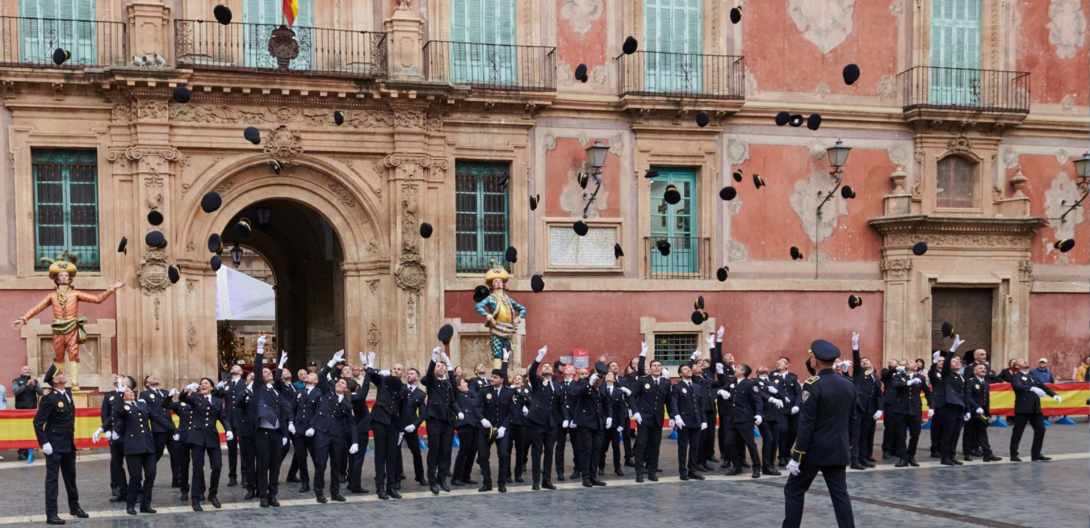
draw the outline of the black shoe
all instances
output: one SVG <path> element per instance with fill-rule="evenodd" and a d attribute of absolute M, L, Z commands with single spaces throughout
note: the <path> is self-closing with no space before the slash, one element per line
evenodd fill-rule
<path fill-rule="evenodd" d="M 153 514 L 157 513 L 157 510 L 154 509 L 149 506 L 141 506 L 139 510 L 140 513 Z"/>
<path fill-rule="evenodd" d="M 636 482 L 638 483 L 642 483 L 644 482 L 644 478 L 642 474 L 637 474 L 636 478 Z"/>
<path fill-rule="evenodd" d="M 458 479 L 454 479 L 449 483 L 453 486 L 460 487 L 467 485 L 464 482 Z"/>
<path fill-rule="evenodd" d="M 299 493 L 305 493 L 310 491 L 311 489 L 309 482 L 303 482 L 302 485 L 299 490 Z"/>
<path fill-rule="evenodd" d="M 597 476 L 596 475 L 591 477 L 590 478 L 591 483 L 595 486 L 603 487 L 607 486 L 607 483 L 603 481 Z"/>
<path fill-rule="evenodd" d="M 198 501 L 202 502 L 206 501 L 205 495 L 202 492 L 198 497 Z"/>
<path fill-rule="evenodd" d="M 883 452 L 882 457 L 883 460 L 891 460 L 892 458 L 892 457 L 889 453 Z"/>
<path fill-rule="evenodd" d="M 426 480 L 422 477 L 414 480 L 420 485 L 423 486 L 428 486 L 428 484 Z"/>
<path fill-rule="evenodd" d="M 1052 459 L 1053 458 L 1049 457 L 1043 455 L 1037 454 L 1039 455 L 1032 455 L 1031 458 L 1032 461 L 1051 461 Z"/>
<path fill-rule="evenodd" d="M 972 457 L 970 455 L 966 454 L 963 458 L 964 461 L 969 462 L 973 461 Z"/>
<path fill-rule="evenodd" d="M 488 492 L 493 490 L 492 485 L 488 483 L 484 483 L 479 487 L 478 492 Z"/>
<path fill-rule="evenodd" d="M 627 467 L 633 467 L 634 469 L 635 465 L 634 460 L 630 458 L 626 458 L 624 462 L 624 466 Z"/>
<path fill-rule="evenodd" d="M 901 458 L 895 465 L 895 467 L 899 468 L 908 467 L 909 463 L 907 459 Z"/>
<path fill-rule="evenodd" d="M 698 471 L 709 472 L 714 470 L 705 462 L 697 466 Z"/>
<path fill-rule="evenodd" d="M 754 467 L 752 473 L 751 478 L 755 479 L 760 478 L 761 474 L 760 468 Z"/>
<path fill-rule="evenodd" d="M 447 483 L 446 479 L 441 479 L 438 483 L 439 486 L 442 491 L 447 492 L 451 492 L 451 489 Z"/>
<path fill-rule="evenodd" d="M 126 511 L 127 514 L 132 515 L 137 515 L 137 511 L 134 506 L 129 505 L 131 506 L 127 506 Z"/>
<path fill-rule="evenodd" d="M 651 472 L 648 476 L 648 480 L 653 481 L 651 482 L 656 482 L 659 480 L 656 472 Z"/>
<path fill-rule="evenodd" d="M 724 473 L 725 476 L 734 476 L 741 475 L 743 472 L 742 468 L 738 467 L 734 467 L 734 468 Z"/>
<path fill-rule="evenodd" d="M 851 469 L 861 471 L 866 469 L 866 466 L 863 465 L 858 462 L 852 462 L 850 466 Z"/>
<path fill-rule="evenodd" d="M 389 497 L 384 490 L 380 489 L 378 490 L 377 491 L 377 497 L 381 500 L 387 500 L 390 498 Z"/>
<path fill-rule="evenodd" d="M 325 494 L 319 493 L 321 492 L 317 492 L 315 493 L 316 501 L 321 504 L 325 504 L 328 502 L 324 495 Z"/>
<path fill-rule="evenodd" d="M 965 464 L 955 458 L 954 458 L 949 459 L 955 464 L 953 465 L 960 466 Z"/>
<path fill-rule="evenodd" d="M 218 501 L 218 497 L 213 495 L 208 497 L 208 502 L 214 507 L 218 509 L 220 509 L 222 506 L 219 500 Z"/>
<path fill-rule="evenodd" d="M 614 473 L 618 476 L 625 476 L 625 472 L 619 467 L 616 467 Z"/>
<path fill-rule="evenodd" d="M 507 492 L 506 483 L 501 481 L 498 485 L 498 491 L 501 493 L 505 493 Z"/>
<path fill-rule="evenodd" d="M 47 524 L 52 525 L 62 525 L 66 524 L 66 521 L 56 516 L 52 516 L 52 517 L 47 518 Z"/>
<path fill-rule="evenodd" d="M 582 486 L 588 488 L 589 488 L 593 487 L 593 483 L 591 482 L 589 478 L 585 478 L 583 479 L 582 480 Z"/>
<path fill-rule="evenodd" d="M 261 497 L 260 506 L 262 508 L 268 508 L 270 504 L 268 500 L 268 497 Z"/>
<path fill-rule="evenodd" d="M 398 491 L 399 490 L 393 489 L 389 489 L 391 490 L 387 490 L 387 493 L 391 498 L 396 499 L 401 499 L 403 498 Z"/>
<path fill-rule="evenodd" d="M 522 476 L 520 475 L 516 475 L 514 481 L 517 483 L 525 483 L 525 482 Z"/>
<path fill-rule="evenodd" d="M 1022 462 L 1022 460 L 1017 454 L 1013 454 L 1010 456 L 1010 460 L 1013 462 Z"/>
<path fill-rule="evenodd" d="M 864 466 L 868 468 L 874 468 L 876 467 L 876 463 L 868 460 L 864 460 L 860 463 Z"/>
<path fill-rule="evenodd" d="M 234 487 L 238 485 L 238 483 L 236 477 L 231 477 L 228 482 L 228 487 Z"/>
<path fill-rule="evenodd" d="M 346 502 L 346 498 L 344 496 L 337 492 L 332 492 L 330 497 L 332 501 L 342 502 Z"/>
<path fill-rule="evenodd" d="M 690 480 L 688 475 L 686 474 L 682 474 L 681 476 L 680 474 L 679 480 L 683 481 L 687 481 Z"/>
<path fill-rule="evenodd" d="M 781 472 L 773 467 L 770 466 L 768 467 L 763 468 L 762 472 L 767 475 L 777 476 L 781 476 Z"/>
<path fill-rule="evenodd" d="M 942 457 L 943 456 L 939 453 L 935 451 L 932 451 L 930 455 L 931 458 L 937 458 L 941 459 Z"/>
<path fill-rule="evenodd" d="M 720 469 L 726 469 L 730 467 L 732 462 L 728 461 L 730 460 L 724 459 L 720 465 Z"/>
<path fill-rule="evenodd" d="M 997 457 L 993 455 L 989 455 L 984 458 L 985 462 L 995 462 L 1002 461 L 1002 457 Z"/>
<path fill-rule="evenodd" d="M 120 495 L 110 498 L 108 502 L 115 503 L 119 503 L 126 502 L 126 498 Z"/>
<path fill-rule="evenodd" d="M 562 471 L 557 471 L 557 480 L 562 482 L 566 480 L 566 479 Z"/>
<path fill-rule="evenodd" d="M 464 479 L 463 480 L 464 484 L 467 485 L 473 486 L 477 485 L 477 482 L 468 477 Z"/>
<path fill-rule="evenodd" d="M 983 452 L 979 449 L 973 449 L 970 454 L 975 456 L 982 457 L 982 458 L 985 456 Z"/>
<path fill-rule="evenodd" d="M 916 461 L 914 457 L 909 457 L 908 462 L 912 467 L 920 467 L 919 463 Z"/>
<path fill-rule="evenodd" d="M 286 480 L 287 483 L 299 483 L 301 482 L 298 477 L 293 475 L 289 475 Z"/>
<path fill-rule="evenodd" d="M 192 505 L 192 510 L 196 512 L 202 512 L 203 510 L 199 502 L 193 502 Z"/>
<path fill-rule="evenodd" d="M 532 490 L 535 491 L 539 491 L 541 490 L 541 486 L 537 483 L 535 482 L 532 486 Z"/>
<path fill-rule="evenodd" d="M 876 460 L 873 456 L 869 456 L 869 455 L 864 457 L 864 461 L 865 460 L 875 464 L 877 463 L 877 458 Z M 882 455 L 885 456 L 885 454 Z"/>
<path fill-rule="evenodd" d="M 546 489 L 552 490 L 556 490 L 557 488 L 550 482 L 552 481 L 545 481 L 543 482 L 542 483 L 542 487 Z"/>
<path fill-rule="evenodd" d="M 698 473 L 694 472 L 690 473 L 689 472 L 688 478 L 694 480 L 705 480 L 706 478 L 702 475 Z"/>
<path fill-rule="evenodd" d="M 78 506 L 74 509 L 70 509 L 70 515 L 78 518 L 85 519 L 90 517 L 81 507 Z"/>
<path fill-rule="evenodd" d="M 579 470 L 575 470 L 570 476 L 569 478 L 573 480 L 579 479 L 582 476 L 580 471 Z"/>
<path fill-rule="evenodd" d="M 433 483 L 428 487 L 430 487 L 430 491 L 435 495 L 439 495 L 440 491 L 438 484 Z"/>
<path fill-rule="evenodd" d="M 255 492 L 252 490 L 248 489 L 244 497 L 244 500 L 252 500 L 255 496 Z"/>
<path fill-rule="evenodd" d="M 942 465 L 951 466 L 955 466 L 955 462 L 951 460 L 946 458 L 942 458 L 940 464 Z"/>

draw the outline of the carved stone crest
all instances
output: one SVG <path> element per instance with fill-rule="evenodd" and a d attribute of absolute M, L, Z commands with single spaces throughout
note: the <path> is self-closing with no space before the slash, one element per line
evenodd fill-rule
<path fill-rule="evenodd" d="M 909 259 L 900 259 L 898 260 L 885 260 L 881 262 L 881 269 L 884 275 L 885 280 L 908 280 L 908 274 L 912 268 L 912 261 Z"/>
<path fill-rule="evenodd" d="M 305 151 L 301 144 L 301 138 L 299 134 L 291 130 L 285 125 L 281 125 L 273 130 L 267 140 L 264 148 L 264 152 L 271 155 L 275 159 L 283 164 L 289 165 L 293 164 L 295 157 Z"/>
<path fill-rule="evenodd" d="M 419 256 L 415 254 L 403 254 L 401 259 L 395 272 L 395 277 L 398 287 L 404 290 L 416 293 L 421 292 L 425 285 L 427 278 L 426 269 Z"/>
<path fill-rule="evenodd" d="M 284 72 L 288 71 L 291 60 L 295 59 L 299 54 L 299 44 L 295 39 L 295 32 L 286 26 L 282 25 L 272 31 L 272 35 L 268 43 L 268 50 L 271 56 L 277 59 L 278 67 L 279 71 Z"/>
<path fill-rule="evenodd" d="M 832 235 L 839 222 L 839 216 L 848 214 L 847 202 L 837 193 L 823 206 L 821 218 L 817 217 L 817 208 L 826 195 L 833 189 L 834 183 L 828 174 L 819 169 L 812 172 L 807 178 L 795 182 L 795 189 L 789 200 L 792 208 L 802 222 L 802 228 L 811 241 L 818 242 Z"/>
<path fill-rule="evenodd" d="M 968 152 L 972 150 L 973 146 L 970 140 L 966 136 L 962 135 L 948 141 L 947 149 L 951 152 Z"/>
<path fill-rule="evenodd" d="M 138 266 L 136 274 L 142 290 L 145 295 L 151 295 L 159 293 L 163 291 L 169 286 L 168 269 L 169 265 L 165 253 L 159 249 L 150 249 L 144 256 Z"/>

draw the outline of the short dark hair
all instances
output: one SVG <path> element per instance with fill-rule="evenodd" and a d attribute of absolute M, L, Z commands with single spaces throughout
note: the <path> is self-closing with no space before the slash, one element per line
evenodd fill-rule
<path fill-rule="evenodd" d="M 353 379 L 349 379 L 345 382 L 347 382 L 347 386 L 349 391 L 351 392 L 355 392 L 359 389 L 359 384 Z"/>
<path fill-rule="evenodd" d="M 752 369 L 749 365 L 745 364 L 741 364 L 739 367 L 742 371 L 744 375 L 744 377 L 749 377 L 752 373 Z"/>
<path fill-rule="evenodd" d="M 131 376 L 126 376 L 127 383 L 130 389 L 135 390 L 136 386 L 136 384 L 135 379 Z"/>
<path fill-rule="evenodd" d="M 785 356 L 781 356 L 779 359 L 783 360 L 787 363 L 790 364 L 790 360 L 789 358 Z"/>
<path fill-rule="evenodd" d="M 410 368 L 409 371 L 412 372 L 416 372 L 419 377 L 420 372 L 415 368 Z"/>
<path fill-rule="evenodd" d="M 655 359 L 651 361 L 650 366 L 652 366 L 656 363 L 662 365 L 662 363 L 660 360 L 656 359 Z"/>
<path fill-rule="evenodd" d="M 202 377 L 200 381 L 204 382 L 203 381 L 207 380 L 212 387 L 215 387 L 216 383 L 215 381 L 208 377 Z"/>
<path fill-rule="evenodd" d="M 146 375 L 143 381 L 143 385 L 146 389 L 148 386 L 148 379 L 152 376 L 150 375 Z"/>

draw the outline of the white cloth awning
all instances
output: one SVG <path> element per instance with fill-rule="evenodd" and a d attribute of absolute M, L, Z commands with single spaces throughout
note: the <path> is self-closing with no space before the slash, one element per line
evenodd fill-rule
<path fill-rule="evenodd" d="M 252 324 L 275 324 L 275 291 L 271 285 L 223 265 L 217 272 L 216 287 L 217 320 L 247 323 Z"/>

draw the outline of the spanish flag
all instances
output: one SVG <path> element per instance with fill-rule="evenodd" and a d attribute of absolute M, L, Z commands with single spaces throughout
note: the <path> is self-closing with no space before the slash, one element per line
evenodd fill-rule
<path fill-rule="evenodd" d="M 299 9 L 298 0 L 283 0 L 283 12 L 288 26 L 292 26 L 298 14 Z"/>

